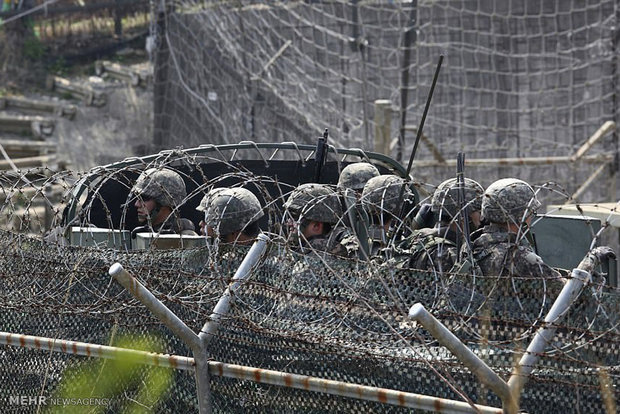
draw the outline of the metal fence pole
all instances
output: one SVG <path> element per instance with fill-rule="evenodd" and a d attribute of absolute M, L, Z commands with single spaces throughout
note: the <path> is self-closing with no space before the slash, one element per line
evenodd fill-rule
<path fill-rule="evenodd" d="M 478 404 L 472 405 L 466 402 L 441 398 L 425 395 L 338 381 L 302 375 L 242 366 L 212 361 L 210 363 L 211 374 L 228 378 L 233 378 L 265 384 L 280 386 L 313 392 L 318 392 L 333 395 L 409 408 L 441 413 L 466 413 L 489 414 L 503 414 L 502 409 Z"/>
<path fill-rule="evenodd" d="M 557 324 L 562 318 L 571 305 L 581 292 L 582 287 L 590 281 L 591 277 L 590 273 L 579 269 L 573 269 L 571 276 L 556 299 L 544 320 L 544 326 L 539 329 L 519 362 L 515 367 L 509 380 L 508 385 L 513 395 L 519 396 L 529 376 L 549 343 L 553 338 L 557 328 Z"/>
<path fill-rule="evenodd" d="M 219 328 L 222 318 L 229 312 L 232 295 L 239 286 L 243 280 L 247 278 L 251 273 L 252 269 L 262 256 L 267 246 L 269 239 L 266 234 L 261 233 L 248 252 L 233 277 L 231 282 L 216 305 L 208 321 L 206 322 L 198 336 L 206 347 Z"/>
<path fill-rule="evenodd" d="M 213 361 L 208 361 L 209 372 L 215 376 L 251 381 L 259 383 L 333 395 L 409 408 L 445 413 L 453 413 L 502 414 L 502 409 L 478 404 L 472 406 L 465 402 L 406 392 L 314 377 Z M 196 364 L 193 358 L 142 351 L 73 341 L 3 332 L 0 332 L 0 344 L 22 348 L 44 350 L 68 354 L 110 359 L 115 359 L 130 356 L 139 363 L 154 366 L 190 371 L 195 370 Z"/>
<path fill-rule="evenodd" d="M 195 362 L 195 372 L 199 410 L 200 414 L 209 414 L 212 412 L 211 401 L 208 363 L 205 349 L 201 340 L 189 327 L 162 303 L 138 281 L 127 272 L 123 268 L 119 263 L 116 263 L 109 268 L 109 274 L 112 276 L 136 298 L 142 303 L 166 325 L 170 329 L 186 343 L 192 350 Z"/>
<path fill-rule="evenodd" d="M 409 311 L 409 317 L 418 322 L 442 345 L 449 349 L 456 357 L 476 375 L 481 382 L 495 392 L 501 399 L 507 413 L 516 413 L 516 405 L 510 390 L 506 382 L 499 377 L 489 366 L 476 355 L 465 345 L 446 327 L 442 323 L 426 310 L 422 304 L 418 303 L 413 305 Z"/>
<path fill-rule="evenodd" d="M 42 350 L 97 358 L 114 359 L 130 358 L 142 364 L 160 367 L 190 371 L 194 371 L 194 359 L 187 357 L 157 353 L 81 342 L 4 332 L 0 332 L 0 344 L 25 348 Z"/>

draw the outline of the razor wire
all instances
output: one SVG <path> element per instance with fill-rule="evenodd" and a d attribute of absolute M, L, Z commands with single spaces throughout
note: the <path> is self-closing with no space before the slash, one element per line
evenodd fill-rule
<path fill-rule="evenodd" d="M 130 190 L 140 172 L 149 168 L 173 168 L 181 173 L 189 190 L 182 206 L 175 208 L 180 215 L 194 209 L 203 195 L 213 188 L 232 186 L 247 188 L 256 194 L 266 212 L 262 230 L 269 233 L 273 242 L 263 261 L 236 292 L 230 314 L 222 315 L 221 327 L 211 340 L 208 356 L 217 361 L 443 397 L 501 406 L 498 397 L 488 392 L 464 366 L 421 327 L 407 318 L 408 308 L 420 302 L 502 377 L 507 379 L 516 361 L 538 328 L 562 286 L 560 281 L 539 279 L 527 275 L 508 277 L 480 274 L 475 267 L 467 273 L 398 267 L 383 259 L 340 258 L 312 248 L 298 239 L 293 244 L 282 206 L 295 186 L 270 176 L 254 174 L 249 169 L 217 156 L 202 156 L 177 150 L 119 168 L 98 168 L 88 173 L 29 170 L 21 177 L 10 171 L 1 175 L 4 202 L 0 211 L 5 228 L 0 232 L 3 255 L 0 259 L 2 331 L 108 345 L 121 333 L 137 334 L 165 353 L 188 356 L 189 349 L 110 278 L 106 271 L 112 263 L 119 262 L 196 332 L 203 326 L 247 251 L 247 246 L 228 244 L 217 238 L 206 240 L 201 248 L 128 250 L 94 246 L 71 246 L 66 236 L 71 227 L 88 228 L 90 220 L 101 216 L 100 225 L 118 228 L 129 225 L 135 211 Z M 618 380 L 618 294 L 600 277 L 573 305 L 529 381 L 521 400 L 521 408 L 528 411 L 578 409 L 583 412 L 600 412 L 619 396 L 613 386 Z M 233 379 L 211 378 L 215 412 L 272 411 L 301 411 L 400 412 L 399 408 Z M 9 410 L 10 395 L 53 395 L 63 375 L 75 375 L 89 366 L 74 357 L 4 347 L 0 356 L 1 405 Z M 178 372 L 163 401 L 147 403 L 156 411 L 196 410 L 195 386 L 190 375 Z M 565 201 L 570 197 L 555 182 L 536 186 L 539 198 L 548 203 Z M 109 183 L 117 185 L 124 193 L 116 206 L 109 202 Z M 77 196 L 79 207 L 70 221 L 65 207 Z M 436 186 L 428 183 L 414 183 L 421 194 L 431 194 Z M 116 408 L 135 396 L 129 390 L 111 404 Z M 216 177 L 210 177 L 211 167 L 227 171 Z M 336 226 L 347 226 L 345 210 Z M 88 191 L 76 195 L 76 188 L 84 184 Z M 401 223 L 407 228 L 411 213 Z M 600 231 L 588 224 L 593 235 Z M 613 385 L 603 387 L 604 378 Z"/>

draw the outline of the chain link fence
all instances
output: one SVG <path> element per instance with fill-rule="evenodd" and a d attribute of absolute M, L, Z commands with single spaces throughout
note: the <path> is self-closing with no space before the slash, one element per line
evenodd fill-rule
<path fill-rule="evenodd" d="M 296 171 L 280 166 L 275 158 L 237 163 L 227 150 L 174 151 L 94 169 L 87 174 L 51 174 L 38 170 L 3 175 L 3 192 L 0 270 L 0 331 L 116 347 L 127 334 L 139 339 L 148 351 L 184 357 L 191 356 L 191 350 L 108 274 L 111 265 L 118 262 L 197 334 L 207 322 L 249 248 L 213 240 L 199 247 L 167 250 L 149 249 L 143 250 L 71 245 L 65 237 L 70 227 L 96 225 L 101 229 L 133 229 L 136 214 L 129 191 L 139 172 L 147 168 L 173 168 L 183 175 L 189 192 L 179 213 L 197 223 L 201 215 L 190 215 L 205 192 L 215 187 L 241 186 L 255 192 L 266 214 L 260 224 L 270 239 L 268 251 L 233 295 L 231 311 L 221 315 L 220 328 L 211 337 L 207 350 L 208 360 L 485 405 L 500 408 L 503 401 L 425 329 L 407 316 L 411 306 L 420 302 L 496 373 L 506 381 L 538 329 L 562 287 L 560 281 L 528 278 L 403 269 L 373 260 L 336 258 L 316 250 L 299 251 L 289 240 L 282 205 L 290 192 L 314 166 L 300 157 Z M 529 412 L 614 412 L 618 394 L 618 298 L 616 290 L 601 279 L 585 288 L 557 328 L 555 337 L 541 356 L 520 399 L 520 409 Z M 64 404 L 59 396 L 86 397 L 70 386 L 91 372 L 98 372 L 94 384 L 123 374 L 105 371 L 105 364 L 92 358 L 20 348 L 17 340 L 0 348 L 0 407 L 7 412 L 32 412 Z M 222 377 L 212 367 L 210 382 L 213 412 L 406 412 L 405 408 L 394 405 L 261 383 L 260 371 L 249 377 Z M 88 403 L 106 405 L 108 411 L 117 412 L 136 404 L 156 412 L 198 411 L 196 384 L 191 371 L 175 371 L 163 394 L 140 392 L 158 368 L 135 366 L 132 379 L 114 393 L 88 396 Z M 559 186 L 550 183 L 538 187 L 539 195 L 562 200 L 569 196 Z M 328 162 L 325 180 L 332 181 L 342 165 Z M 433 185 L 415 182 L 418 193 L 432 192 Z M 379 168 L 390 170 L 375 159 Z"/>

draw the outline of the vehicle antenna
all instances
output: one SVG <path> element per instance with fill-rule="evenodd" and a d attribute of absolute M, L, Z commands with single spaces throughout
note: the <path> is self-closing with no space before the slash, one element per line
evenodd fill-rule
<path fill-rule="evenodd" d="M 470 228 L 469 223 L 469 208 L 468 203 L 465 203 L 465 178 L 464 173 L 465 155 L 462 151 L 457 154 L 457 173 L 456 178 L 459 191 L 458 190 L 459 221 L 461 225 L 457 226 L 457 263 L 460 258 L 461 241 L 460 232 L 462 229 L 465 240 L 469 250 L 471 250 Z"/>
<path fill-rule="evenodd" d="M 314 183 L 320 183 L 321 172 L 327 158 L 328 144 L 327 146 L 328 134 L 328 129 L 326 128 L 323 134 L 323 136 L 318 138 L 317 144 L 315 152 L 315 168 Z"/>
<path fill-rule="evenodd" d="M 425 122 L 439 74 L 444 57 L 445 55 L 441 54 L 438 61 L 431 86 L 420 122 L 420 124 L 417 130 L 416 138 L 414 144 L 410 157 L 403 184 L 400 191 L 397 205 L 401 206 L 400 212 L 398 216 L 399 218 L 403 218 L 405 207 L 403 201 L 404 194 L 406 186 L 408 185 L 413 162 L 422 133 Z M 400 235 L 403 230 L 402 224 L 394 236 L 394 240 Z"/>

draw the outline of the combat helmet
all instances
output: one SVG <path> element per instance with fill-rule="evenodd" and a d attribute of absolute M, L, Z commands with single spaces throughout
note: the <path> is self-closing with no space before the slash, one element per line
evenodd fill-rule
<path fill-rule="evenodd" d="M 187 194 L 185 184 L 181 176 L 176 172 L 167 168 L 149 168 L 141 173 L 132 189 L 133 194 L 140 197 L 153 199 L 162 206 L 176 207 L 181 205 Z"/>
<path fill-rule="evenodd" d="M 380 175 L 369 180 L 364 187 L 361 200 L 363 204 L 370 214 L 379 215 L 384 212 L 396 215 L 399 213 L 401 206 L 399 203 L 399 197 L 404 181 L 403 179 L 394 175 L 385 174 L 387 175 Z M 402 202 L 406 202 L 412 198 L 413 194 L 407 185 L 404 192 Z"/>
<path fill-rule="evenodd" d="M 342 215 L 342 210 L 340 201 L 335 191 L 326 185 L 310 183 L 300 185 L 295 189 L 291 193 L 287 200 L 284 204 L 284 208 L 296 217 L 301 217 L 305 219 L 315 221 L 333 224 L 337 223 Z"/>
<path fill-rule="evenodd" d="M 219 234 L 224 235 L 243 230 L 247 226 L 261 218 L 264 214 L 260 203 L 256 196 L 250 191 L 244 188 L 214 188 L 205 195 L 196 209 L 205 212 L 205 225 L 218 229 Z"/>
<path fill-rule="evenodd" d="M 362 191 L 365 185 L 371 178 L 379 176 L 380 174 L 377 168 L 372 164 L 365 162 L 357 162 L 359 163 L 348 164 L 340 173 L 337 187 L 341 189 L 352 189 L 358 191 Z"/>
<path fill-rule="evenodd" d="M 452 219 L 457 215 L 460 210 L 459 202 L 459 193 L 462 187 L 464 196 L 463 205 L 468 207 L 470 212 L 481 210 L 482 198 L 484 191 L 483 187 L 477 182 L 469 178 L 465 178 L 463 187 L 460 186 L 456 178 L 452 178 L 441 183 L 436 189 L 433 194 L 431 204 L 431 210 L 438 215 L 440 214 L 443 221 Z"/>
<path fill-rule="evenodd" d="M 534 190 L 529 184 L 521 180 L 513 178 L 507 178 L 496 181 L 489 186 L 484 193 L 481 209 L 481 218 L 489 222 L 500 223 L 514 222 L 518 224 L 531 213 L 535 212 L 539 208 L 541 204 L 537 198 Z"/>

